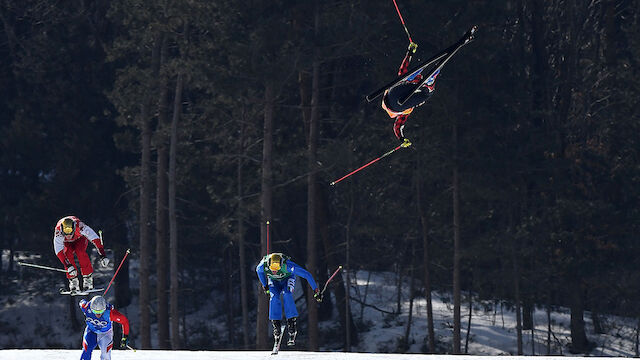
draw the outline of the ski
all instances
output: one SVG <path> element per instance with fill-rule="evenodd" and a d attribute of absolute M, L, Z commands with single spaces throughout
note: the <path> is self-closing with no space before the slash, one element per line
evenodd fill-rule
<path fill-rule="evenodd" d="M 418 65 L 404 75 L 397 78 L 381 87 L 377 90 L 366 96 L 366 101 L 371 102 L 374 100 L 388 89 L 398 84 L 417 73 L 421 72 L 428 66 L 446 56 L 446 51 L 443 51 L 424 62 Z"/>
<path fill-rule="evenodd" d="M 286 323 L 281 324 L 281 328 L 280 335 L 275 339 L 273 349 L 271 355 L 275 355 L 278 354 L 282 340 L 282 339 L 284 336 L 285 329 L 286 327 Z"/>
<path fill-rule="evenodd" d="M 365 97 L 369 103 L 389 89 L 416 74 L 421 72 L 426 68 L 438 61 L 445 58 L 441 63 L 439 63 L 437 68 L 441 68 L 451 57 L 456 52 L 463 46 L 465 45 L 473 39 L 473 35 L 477 29 L 477 26 L 473 26 L 461 39 L 453 45 L 437 54 L 431 58 L 421 63 L 403 75 L 388 83 Z M 402 103 L 406 102 L 408 99 L 407 97 Z M 426 77 L 427 80 L 429 77 Z"/>
<path fill-rule="evenodd" d="M 477 31 L 477 26 L 473 26 L 455 45 L 448 49 L 454 48 L 438 65 L 430 74 L 421 81 L 413 92 L 412 92 L 399 102 L 400 105 L 402 105 L 408 101 L 420 88 L 424 86 L 427 82 L 431 78 L 442 69 L 445 64 L 453 57 L 453 55 L 465 45 L 473 41 L 475 32 Z"/>
<path fill-rule="evenodd" d="M 98 288 L 89 290 L 77 291 L 73 292 L 62 288 L 60 289 L 59 290 L 59 294 L 63 295 L 80 296 L 84 296 L 88 295 L 92 293 L 104 291 L 104 288 Z"/>

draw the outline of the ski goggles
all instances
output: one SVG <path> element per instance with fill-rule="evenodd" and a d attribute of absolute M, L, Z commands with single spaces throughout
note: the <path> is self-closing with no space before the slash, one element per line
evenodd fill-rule
<path fill-rule="evenodd" d="M 271 262 L 269 266 L 269 269 L 273 271 L 277 271 L 281 269 L 281 265 L 280 262 Z"/>
<path fill-rule="evenodd" d="M 99 315 L 103 314 L 105 311 L 105 309 L 101 310 L 95 310 L 91 309 L 91 310 L 94 314 Z"/>
<path fill-rule="evenodd" d="M 62 229 L 63 234 L 66 235 L 71 235 L 73 232 L 73 227 L 71 226 L 63 226 Z"/>

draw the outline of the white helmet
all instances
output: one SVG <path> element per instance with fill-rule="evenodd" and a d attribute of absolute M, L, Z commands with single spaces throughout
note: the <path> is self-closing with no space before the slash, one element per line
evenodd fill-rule
<path fill-rule="evenodd" d="M 91 311 L 95 314 L 102 314 L 106 309 L 107 303 L 103 296 L 98 295 L 98 296 L 93 297 L 90 302 L 90 307 Z"/>

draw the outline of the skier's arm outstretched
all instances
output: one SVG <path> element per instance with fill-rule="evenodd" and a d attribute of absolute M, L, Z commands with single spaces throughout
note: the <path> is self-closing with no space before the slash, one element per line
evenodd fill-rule
<path fill-rule="evenodd" d="M 80 225 L 80 230 L 81 234 L 87 238 L 95 247 L 98 251 L 100 258 L 102 266 L 105 267 L 108 265 L 108 261 L 104 247 L 100 238 L 97 234 L 92 228 L 85 224 L 81 222 Z"/>
<path fill-rule="evenodd" d="M 288 262 L 287 260 L 287 265 L 293 275 L 296 275 L 306 279 L 310 286 L 314 291 L 319 290 L 318 286 L 313 277 L 312 274 L 302 267 L 293 262 L 294 261 L 289 260 Z"/>

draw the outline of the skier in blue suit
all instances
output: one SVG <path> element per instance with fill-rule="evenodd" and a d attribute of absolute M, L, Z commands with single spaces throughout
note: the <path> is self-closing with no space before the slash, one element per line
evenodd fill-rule
<path fill-rule="evenodd" d="M 305 278 L 314 291 L 314 297 L 319 303 L 323 300 L 319 289 L 312 275 L 307 270 L 290 260 L 290 257 L 286 256 L 281 253 L 273 253 L 264 257 L 256 267 L 256 271 L 265 293 L 270 295 L 269 318 L 272 323 L 274 336 L 277 343 L 281 334 L 282 305 L 284 302 L 284 309 L 289 336 L 288 345 L 294 345 L 297 332 L 296 325 L 296 321 L 298 314 L 293 296 L 296 280 L 296 275 Z"/>

